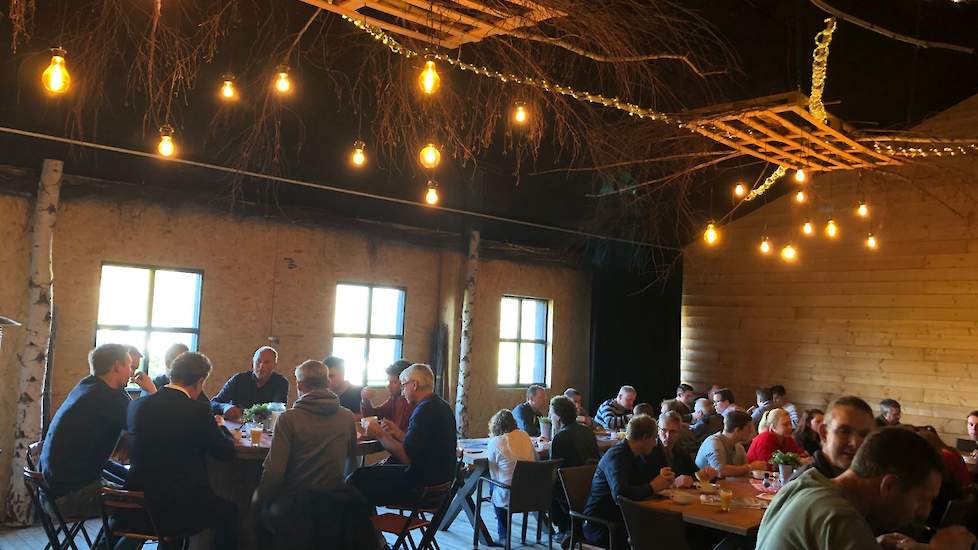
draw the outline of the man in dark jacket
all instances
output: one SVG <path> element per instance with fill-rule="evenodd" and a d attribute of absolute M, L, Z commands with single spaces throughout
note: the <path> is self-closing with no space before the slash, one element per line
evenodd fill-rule
<path fill-rule="evenodd" d="M 518 427 L 532 437 L 539 437 L 541 434 L 538 418 L 548 416 L 547 408 L 548 398 L 546 389 L 538 385 L 532 385 L 528 387 L 526 394 L 526 400 L 515 407 L 512 412 Z"/>
<path fill-rule="evenodd" d="M 578 423 L 576 406 L 570 398 L 561 395 L 550 399 L 550 417 L 555 420 L 554 427 L 555 432 L 550 451 L 550 458 L 554 460 L 563 460 L 561 467 L 565 468 L 581 466 L 590 461 L 597 460 L 600 456 L 596 438 L 591 428 Z M 560 481 L 556 480 L 554 485 L 551 518 L 562 534 L 567 532 L 570 523 L 569 506 Z"/>
<path fill-rule="evenodd" d="M 187 352 L 175 359 L 171 368 L 171 382 L 155 394 L 138 399 L 130 406 L 127 422 L 131 448 L 131 469 L 125 488 L 145 492 L 148 511 L 161 535 L 188 536 L 209 528 L 216 528 L 215 548 L 229 550 L 237 547 L 237 510 L 234 504 L 217 497 L 211 488 L 207 470 L 207 456 L 222 460 L 231 460 L 234 455 L 234 443 L 226 429 L 217 425 L 207 406 L 196 399 L 213 367 L 207 357 L 199 353 Z M 120 521 L 138 522 L 137 518 L 126 517 Z"/>
<path fill-rule="evenodd" d="M 616 548 L 628 548 L 627 534 L 618 505 L 619 495 L 634 500 L 641 500 L 674 486 L 675 475 L 666 463 L 664 453 L 652 453 L 657 447 L 657 428 L 655 420 L 644 414 L 632 418 L 627 425 L 626 439 L 606 452 L 599 462 L 593 478 L 590 493 L 584 510 L 584 514 L 619 523 L 614 533 Z M 588 543 L 608 548 L 609 532 L 603 525 L 585 521 L 583 532 Z"/>
<path fill-rule="evenodd" d="M 289 388 L 288 380 L 276 372 L 278 356 L 277 350 L 268 346 L 262 346 L 256 350 L 253 356 L 253 370 L 237 373 L 227 381 L 220 391 L 211 401 L 214 414 L 223 414 L 227 419 L 236 420 L 240 418 L 244 410 L 256 404 L 275 402 L 287 403 Z"/>

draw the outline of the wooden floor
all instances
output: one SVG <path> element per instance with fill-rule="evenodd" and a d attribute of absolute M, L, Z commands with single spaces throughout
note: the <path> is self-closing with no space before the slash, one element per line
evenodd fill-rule
<path fill-rule="evenodd" d="M 0 528 L 0 550 L 42 550 L 47 542 L 46 535 L 39 525 L 35 527 L 20 529 L 10 529 Z M 472 546 L 472 529 L 464 514 L 460 515 L 448 531 L 438 533 L 437 538 L 440 547 L 444 550 L 470 550 Z M 490 505 L 483 505 L 482 516 L 494 537 L 496 527 L 494 513 Z M 541 545 L 531 544 L 537 528 L 535 518 L 530 518 L 528 528 L 528 540 L 526 548 L 546 548 L 546 537 Z M 519 533 L 522 523 L 521 515 L 519 519 L 514 518 L 515 528 L 512 548 L 524 547 L 519 544 Z M 98 521 L 92 519 L 87 526 L 93 538 L 100 526 Z M 80 544 L 79 550 L 86 545 L 80 535 L 77 540 Z M 560 548 L 559 544 L 554 543 L 554 548 Z M 153 546 L 147 544 L 147 549 Z M 485 546 L 480 544 L 480 549 Z"/>

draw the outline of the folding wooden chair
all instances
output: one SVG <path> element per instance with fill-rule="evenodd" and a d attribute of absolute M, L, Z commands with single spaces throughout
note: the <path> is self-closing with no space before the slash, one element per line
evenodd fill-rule
<path fill-rule="evenodd" d="M 125 538 L 138 541 L 137 548 L 141 548 L 147 542 L 181 542 L 181 550 L 188 550 L 190 534 L 164 537 L 159 534 L 156 522 L 146 505 L 144 492 L 132 491 L 104 487 L 100 494 L 103 530 L 109 548 L 114 548 L 117 538 Z M 110 526 L 110 516 L 114 513 L 119 515 L 144 514 L 148 521 L 149 530 L 143 530 L 123 527 L 114 529 Z"/>
<path fill-rule="evenodd" d="M 51 497 L 49 490 L 41 473 L 25 466 L 22 473 L 25 482 L 44 529 L 48 542 L 44 550 L 63 550 L 68 549 L 77 550 L 75 539 L 80 531 L 89 549 L 93 548 L 94 544 L 85 528 L 85 522 L 93 518 L 64 517 L 58 508 L 55 499 Z M 99 540 L 100 532 L 94 540 Z"/>

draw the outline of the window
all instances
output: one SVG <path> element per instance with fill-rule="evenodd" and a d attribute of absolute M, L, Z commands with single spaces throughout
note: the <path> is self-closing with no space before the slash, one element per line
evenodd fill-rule
<path fill-rule="evenodd" d="M 525 386 L 531 384 L 549 385 L 550 371 L 550 304 L 549 300 L 510 296 L 504 296 L 501 301 L 499 354 L 497 383 L 502 386 L 511 385 Z"/>
<path fill-rule="evenodd" d="M 175 343 L 183 343 L 191 350 L 196 350 L 198 342 L 202 273 L 195 271 L 102 264 L 96 337 L 96 346 L 105 343 L 116 343 L 134 346 L 144 354 L 142 367 L 153 377 L 164 373 L 163 357 L 168 347 Z"/>
<path fill-rule="evenodd" d="M 387 383 L 386 367 L 402 357 L 404 316 L 406 292 L 402 289 L 382 286 L 349 284 L 337 284 L 332 354 L 345 360 L 345 378 L 353 384 L 382 385 Z"/>

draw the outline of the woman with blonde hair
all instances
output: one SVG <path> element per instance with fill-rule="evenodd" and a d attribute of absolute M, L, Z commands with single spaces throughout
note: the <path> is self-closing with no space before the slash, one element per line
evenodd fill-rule
<path fill-rule="evenodd" d="M 524 431 L 517 429 L 516 421 L 510 409 L 502 409 L 493 415 L 489 422 L 488 430 L 490 437 L 487 448 L 488 459 L 491 478 L 507 485 L 511 484 L 517 461 L 532 461 L 536 459 L 536 452 L 530 436 Z M 509 501 L 509 490 L 493 486 L 491 497 L 497 520 L 497 533 L 500 541 L 508 540 L 507 508 Z"/>
<path fill-rule="evenodd" d="M 767 463 L 775 451 L 791 452 L 800 455 L 805 454 L 793 437 L 793 428 L 789 413 L 783 409 L 776 408 L 769 411 L 762 417 L 762 424 L 766 424 L 767 430 L 755 437 L 751 443 L 747 455 L 748 462 L 761 461 Z"/>

